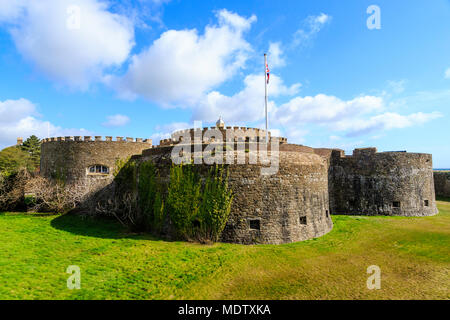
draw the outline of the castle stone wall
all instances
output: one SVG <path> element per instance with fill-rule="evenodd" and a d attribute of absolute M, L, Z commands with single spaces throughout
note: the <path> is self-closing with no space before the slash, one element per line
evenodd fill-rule
<path fill-rule="evenodd" d="M 43 176 L 49 178 L 61 178 L 70 183 L 80 180 L 90 178 L 112 180 L 117 159 L 124 159 L 140 153 L 144 150 L 152 147 L 151 140 L 135 139 L 118 137 L 114 142 L 110 136 L 104 140 L 98 136 L 93 139 L 89 136 L 83 137 L 63 137 L 44 139 L 41 148 L 41 156 L 40 171 Z M 94 165 L 101 165 L 106 166 L 110 169 L 108 174 L 88 174 L 88 168 Z"/>
<path fill-rule="evenodd" d="M 235 163 L 226 165 L 229 170 L 229 184 L 233 191 L 234 198 L 229 219 L 222 236 L 222 241 L 246 244 L 260 243 L 277 244 L 305 240 L 321 236 L 330 231 L 333 226 L 330 214 L 371 215 L 425 216 L 436 214 L 435 187 L 438 195 L 450 196 L 450 172 L 435 172 L 433 179 L 432 156 L 428 154 L 397 152 L 377 152 L 376 148 L 355 149 L 352 156 L 346 156 L 343 150 L 322 148 L 314 149 L 303 145 L 288 144 L 286 138 L 276 138 L 280 142 L 278 171 L 271 175 L 262 175 L 262 169 L 269 166 L 260 162 L 255 152 L 258 147 L 267 147 L 256 143 L 265 140 L 264 130 L 242 127 L 218 127 L 226 143 L 222 144 L 210 134 L 205 134 L 208 128 L 175 132 L 170 139 L 162 140 L 158 148 L 152 148 L 151 140 L 118 137 L 114 140 L 110 137 L 61 137 L 44 139 L 41 148 L 41 174 L 48 178 L 60 178 L 69 183 L 80 181 L 99 181 L 104 187 L 112 181 L 117 160 L 131 158 L 131 161 L 152 161 L 157 165 L 162 182 L 168 183 L 172 163 L 171 154 L 175 144 L 181 156 L 191 148 L 191 156 L 204 160 L 208 157 L 195 151 L 215 148 L 214 159 L 218 149 L 223 148 L 224 163 L 228 163 L 230 154 L 234 157 Z M 89 167 L 97 165 L 109 167 L 109 173 L 88 172 Z M 200 174 L 207 173 L 211 166 L 206 164 L 195 164 Z M 202 133 L 202 143 L 194 144 L 194 134 Z M 271 143 L 267 144 L 269 159 Z M 227 131 L 235 135 L 225 135 Z M 271 141 L 275 142 L 275 137 L 270 137 Z"/>
<path fill-rule="evenodd" d="M 271 244 L 278 244 L 305 240 L 321 236 L 332 230 L 332 221 L 329 213 L 328 184 L 328 174 L 326 160 L 312 153 L 292 152 L 280 152 L 278 173 L 271 175 L 261 175 L 262 164 L 249 164 L 250 153 L 246 153 L 245 164 L 236 164 L 228 165 L 229 171 L 229 185 L 233 190 L 234 198 L 229 219 L 222 236 L 222 241 L 246 244 L 260 243 Z M 170 157 L 172 147 L 145 150 L 142 160 L 152 160 L 161 170 L 162 178 L 167 182 L 171 162 Z M 260 230 L 250 228 L 251 221 L 259 220 Z M 196 166 L 203 167 L 206 173 L 210 166 L 203 164 Z"/>
<path fill-rule="evenodd" d="M 435 191 L 437 196 L 450 197 L 450 171 L 434 171 L 434 177 Z"/>
<path fill-rule="evenodd" d="M 375 148 L 355 149 L 352 156 L 346 156 L 339 150 L 332 151 L 330 167 L 330 206 L 332 214 L 370 215 L 430 216 L 437 213 L 434 188 L 432 165 L 432 156 L 428 154 L 397 152 L 385 152 L 377 153 Z"/>
<path fill-rule="evenodd" d="M 265 140 L 266 131 L 261 129 L 235 126 L 235 127 L 228 126 L 230 127 L 216 127 L 180 130 L 173 133 L 170 138 L 161 140 L 160 142 L 160 146 L 168 146 L 189 140 L 194 143 L 196 139 L 201 139 L 201 142 L 207 143 L 214 140 L 229 141 L 244 141 L 249 142 L 251 141 L 256 142 Z M 287 138 L 281 137 L 276 137 L 281 144 L 287 143 Z M 272 138 L 271 133 L 268 132 L 269 141 Z M 215 135 L 219 135 L 219 138 Z"/>

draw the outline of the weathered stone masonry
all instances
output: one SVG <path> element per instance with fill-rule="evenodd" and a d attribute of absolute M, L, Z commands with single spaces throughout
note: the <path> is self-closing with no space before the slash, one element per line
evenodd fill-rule
<path fill-rule="evenodd" d="M 152 140 L 135 139 L 118 137 L 114 142 L 110 136 L 104 140 L 98 136 L 93 139 L 89 136 L 85 136 L 83 140 L 82 137 L 63 137 L 44 139 L 41 148 L 41 173 L 44 177 L 53 178 L 62 178 L 69 183 L 78 181 L 81 179 L 99 178 L 109 180 L 113 178 L 113 173 L 117 159 L 126 159 L 134 155 L 139 154 L 144 150 L 152 147 Z M 89 174 L 87 171 L 89 167 L 96 165 L 102 165 L 109 168 L 108 174 Z"/>
<path fill-rule="evenodd" d="M 266 139 L 264 130 L 239 127 L 226 127 L 218 121 L 219 127 L 212 127 L 225 138 L 224 157 L 232 141 L 231 153 L 236 157 L 239 144 L 245 152 L 245 161 L 241 164 L 229 164 L 229 185 L 234 193 L 230 217 L 222 235 L 222 241 L 247 244 L 256 243 L 278 244 L 305 240 L 324 235 L 333 228 L 330 214 L 424 216 L 437 214 L 431 155 L 426 154 L 399 152 L 385 152 L 377 153 L 375 148 L 355 149 L 352 156 L 345 156 L 343 149 L 316 149 L 302 145 L 288 144 L 286 138 L 279 138 L 279 169 L 274 175 L 261 175 L 261 169 L 269 165 L 249 161 L 257 143 Z M 41 154 L 41 172 L 45 177 L 54 178 L 62 177 L 69 182 L 93 179 L 104 179 L 104 186 L 111 182 L 117 159 L 125 159 L 131 156 L 131 161 L 151 161 L 158 166 L 162 181 L 169 182 L 172 149 L 179 144 L 190 145 L 192 150 L 196 134 L 201 133 L 202 139 L 196 146 L 202 145 L 201 151 L 210 143 L 217 143 L 213 135 L 203 136 L 207 129 L 190 129 L 175 132 L 170 139 L 162 140 L 159 146 L 153 148 L 150 140 L 123 138 L 118 137 L 115 142 L 108 136 L 104 142 L 101 137 L 71 137 L 44 139 Z M 436 176 L 436 187 L 443 196 L 449 189 L 449 173 Z M 88 168 L 96 165 L 106 166 L 109 170 L 107 174 L 90 174 Z M 207 172 L 210 166 L 197 163 L 200 171 Z M 226 135 L 232 130 L 233 135 Z M 273 139 L 269 134 L 269 141 Z"/>
<path fill-rule="evenodd" d="M 450 171 L 434 171 L 434 175 L 435 191 L 437 196 L 450 197 Z"/>
<path fill-rule="evenodd" d="M 332 221 L 330 215 L 328 193 L 328 175 L 326 159 L 311 153 L 279 151 L 279 171 L 273 175 L 261 175 L 262 164 L 249 164 L 250 152 L 246 153 L 245 164 L 233 164 L 227 165 L 229 172 L 229 185 L 233 191 L 234 197 L 228 222 L 222 235 L 222 241 L 246 244 L 261 243 L 276 244 L 300 241 L 322 236 L 332 229 Z M 156 148 L 144 151 L 141 161 L 153 161 L 160 169 L 161 178 L 167 181 L 171 163 L 170 156 L 173 147 L 166 146 L 161 148 Z M 205 164 L 197 165 L 204 168 L 203 172 L 208 172 L 209 166 Z M 237 157 L 236 150 L 233 156 Z"/>
<path fill-rule="evenodd" d="M 426 154 L 399 152 L 385 152 L 377 153 L 375 148 L 355 149 L 352 156 L 345 156 L 342 151 L 336 150 L 332 152 L 330 162 L 330 205 L 332 213 L 337 214 L 425 216 L 433 215 L 438 212 L 436 208 L 431 155 Z"/>

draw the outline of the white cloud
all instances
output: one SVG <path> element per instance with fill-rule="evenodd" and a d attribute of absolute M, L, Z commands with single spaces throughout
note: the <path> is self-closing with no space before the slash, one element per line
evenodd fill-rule
<path fill-rule="evenodd" d="M 194 120 L 213 121 L 217 120 L 221 115 L 226 123 L 233 122 L 241 122 L 257 121 L 264 117 L 264 75 L 251 74 L 246 77 L 244 81 L 244 89 L 232 96 L 226 96 L 217 91 L 213 91 L 207 94 L 198 104 L 194 109 L 192 116 Z M 298 83 L 288 87 L 284 84 L 281 78 L 272 73 L 268 89 L 270 97 L 276 97 L 286 95 L 292 95 L 297 94 L 301 85 Z M 269 111 L 274 109 L 275 105 L 273 101 L 269 101 L 268 107 Z"/>
<path fill-rule="evenodd" d="M 168 3 L 172 0 L 140 0 L 143 2 L 147 2 L 145 1 L 149 2 L 148 1 L 156 4 L 159 5 L 167 3 Z"/>
<path fill-rule="evenodd" d="M 56 126 L 47 121 L 45 121 L 38 119 L 39 115 L 36 109 L 36 105 L 26 99 L 21 98 L 17 100 L 10 100 L 0 101 L 0 148 L 16 144 L 16 137 L 23 137 L 25 139 L 33 134 L 41 138 L 45 138 L 48 134 L 51 136 L 63 136 L 86 135 L 90 135 L 91 133 L 84 129 L 67 129 Z"/>
<path fill-rule="evenodd" d="M 300 45 L 306 45 L 325 25 L 331 21 L 332 17 L 326 14 L 322 13 L 317 16 L 308 16 L 303 23 L 304 26 L 296 31 L 293 38 L 293 47 Z"/>
<path fill-rule="evenodd" d="M 0 22 L 6 22 L 10 33 L 18 50 L 24 57 L 35 65 L 37 69 L 43 72 L 52 79 L 74 87 L 87 88 L 92 81 L 97 81 L 101 79 L 106 69 L 120 66 L 127 58 L 134 43 L 134 32 L 132 24 L 126 17 L 109 12 L 106 2 L 97 0 L 41 0 L 37 1 L 29 0 L 19 0 L 12 5 L 9 0 L 0 0 Z M 79 16 L 76 11 L 69 10 L 75 6 L 79 8 Z"/>
<path fill-rule="evenodd" d="M 121 96 L 131 98 L 142 96 L 150 100 L 158 102 L 164 105 L 177 104 L 193 104 L 206 92 L 231 78 L 239 69 L 243 68 L 251 47 L 243 38 L 243 33 L 248 30 L 257 17 L 253 16 L 247 19 L 226 10 L 222 10 L 216 13 L 218 25 L 206 26 L 203 34 L 199 34 L 196 29 L 184 30 L 170 30 L 163 33 L 151 46 L 140 53 L 132 57 L 130 66 L 125 76 L 121 79 L 111 79 L 112 85 L 117 87 Z"/>
<path fill-rule="evenodd" d="M 438 112 L 425 113 L 419 112 L 407 115 L 403 115 L 393 112 L 385 112 L 385 103 L 381 97 L 371 96 L 362 96 L 346 101 L 333 96 L 320 94 L 315 96 L 299 97 L 295 97 L 288 102 L 275 109 L 272 115 L 272 122 L 276 124 L 285 126 L 287 133 L 297 128 L 299 123 L 306 125 L 308 124 L 325 125 L 333 132 L 343 131 L 347 137 L 351 137 L 363 135 L 375 131 L 382 132 L 387 130 L 411 127 L 416 125 L 420 125 L 443 116 Z"/>
<path fill-rule="evenodd" d="M 273 67 L 280 67 L 285 66 L 285 61 L 282 55 L 283 55 L 283 51 L 282 51 L 280 42 L 274 42 L 276 43 L 271 43 L 269 44 L 268 57 L 268 63 L 270 68 Z"/>
<path fill-rule="evenodd" d="M 387 82 L 390 93 L 391 92 L 395 94 L 399 94 L 404 92 L 405 88 L 406 80 L 392 81 L 392 80 Z"/>
<path fill-rule="evenodd" d="M 445 77 L 446 79 L 450 79 L 450 68 L 448 68 L 445 72 Z"/>
<path fill-rule="evenodd" d="M 390 112 L 385 113 L 373 116 L 368 119 L 357 119 L 357 122 L 353 119 L 346 119 L 339 122 L 335 125 L 337 130 L 343 130 L 347 131 L 347 136 L 351 137 L 366 134 L 375 131 L 382 132 L 387 130 L 405 128 L 423 124 L 429 121 L 442 117 L 442 114 L 438 112 L 426 113 L 419 112 L 408 115 L 402 115 Z"/>
<path fill-rule="evenodd" d="M 193 127 L 193 126 L 187 123 L 183 122 L 173 122 L 175 123 L 165 124 L 167 125 L 158 126 L 155 128 L 156 132 L 151 136 L 152 142 L 155 145 L 159 144 L 159 140 L 170 138 L 172 133 L 179 130 L 188 129 Z"/>
<path fill-rule="evenodd" d="M 21 119 L 25 115 L 37 115 L 36 109 L 35 105 L 28 100 L 23 98 L 16 100 L 10 100 L 0 101 L 0 123 L 3 127 L 9 123 L 13 123 Z"/>
<path fill-rule="evenodd" d="M 119 127 L 124 126 L 130 122 L 130 118 L 127 116 L 119 114 L 114 115 L 108 116 L 107 117 L 107 121 L 102 124 L 103 126 L 108 127 Z"/>
<path fill-rule="evenodd" d="M 249 18 L 247 19 L 225 9 L 221 10 L 217 12 L 217 17 L 219 20 L 219 24 L 222 25 L 228 25 L 233 27 L 238 31 L 245 31 L 249 29 L 250 29 L 252 23 L 256 22 L 257 19 L 255 15 L 253 15 Z"/>
<path fill-rule="evenodd" d="M 276 122 L 285 125 L 296 125 L 302 122 L 324 123 L 337 121 L 347 117 L 354 117 L 359 114 L 363 114 L 381 110 L 383 109 L 383 102 L 382 98 L 373 96 L 361 96 L 348 101 L 344 101 L 336 97 L 323 94 L 319 94 L 315 96 L 296 97 L 277 108 L 273 116 Z"/>
<path fill-rule="evenodd" d="M 161 18 L 163 13 L 163 5 L 170 2 L 172 0 L 126 0 L 124 1 L 109 1 L 108 3 L 110 6 L 110 10 L 121 15 L 125 16 L 131 20 L 135 28 L 147 29 L 151 29 L 153 23 L 157 23 L 161 28 L 166 29 L 166 28 Z"/>
<path fill-rule="evenodd" d="M 299 129 L 298 126 L 294 126 L 296 127 L 288 127 L 285 129 L 286 135 L 288 138 L 289 143 L 293 143 L 302 144 L 306 142 L 306 138 L 305 138 L 309 131 L 304 129 Z"/>
<path fill-rule="evenodd" d="M 0 22 L 8 22 L 12 21 L 20 16 L 24 5 L 27 0 L 17 0 L 13 1 L 9 0 L 0 0 Z"/>
<path fill-rule="evenodd" d="M 283 135 L 283 134 L 282 130 L 274 128 L 270 128 L 269 131 L 271 134 L 271 136 L 278 137 L 282 137 Z M 260 128 L 264 128 L 262 125 Z"/>

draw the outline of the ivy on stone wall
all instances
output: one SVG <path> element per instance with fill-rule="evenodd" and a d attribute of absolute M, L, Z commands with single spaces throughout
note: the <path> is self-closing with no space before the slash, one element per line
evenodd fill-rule
<path fill-rule="evenodd" d="M 161 232 L 165 214 L 164 209 L 164 203 L 162 195 L 163 190 L 158 178 L 156 168 L 152 162 L 146 161 L 141 164 L 139 168 L 138 195 L 138 206 L 143 216 L 145 227 L 159 233 Z"/>
<path fill-rule="evenodd" d="M 202 194 L 202 200 L 199 212 L 200 230 L 200 238 L 207 239 L 213 241 L 217 241 L 224 229 L 230 213 L 233 196 L 231 190 L 228 186 L 228 171 L 224 172 L 223 167 L 217 167 L 211 169 L 210 174 L 207 176 Z"/>
<path fill-rule="evenodd" d="M 167 202 L 167 207 L 170 219 L 179 235 L 188 239 L 192 238 L 195 234 L 193 227 L 199 228 L 198 213 L 201 202 L 201 185 L 199 177 L 193 169 L 192 171 L 192 165 L 172 165 L 170 172 L 170 182 L 168 187 Z"/>
<path fill-rule="evenodd" d="M 213 167 L 205 174 L 200 174 L 201 168 L 191 165 L 172 165 L 170 172 L 170 179 L 168 183 L 162 181 L 157 168 L 151 161 L 144 161 L 139 164 L 133 161 L 129 161 L 121 166 L 115 178 L 116 188 L 116 198 L 121 198 L 125 194 L 131 195 L 125 199 L 132 199 L 133 203 L 131 206 L 136 208 L 133 214 L 128 213 L 125 219 L 119 220 L 129 222 L 133 228 L 150 230 L 158 234 L 163 233 L 163 227 L 169 225 L 170 233 L 174 233 L 180 238 L 202 242 L 218 240 L 227 222 L 231 207 L 233 196 L 228 184 L 228 171 L 221 167 Z"/>
<path fill-rule="evenodd" d="M 193 239 L 201 242 L 218 240 L 227 222 L 231 207 L 232 199 L 232 192 L 228 185 L 228 172 L 221 167 L 213 167 L 208 173 L 203 181 L 196 173 L 195 166 L 191 165 L 184 166 L 180 165 L 171 168 L 167 205 L 170 218 L 180 235 L 188 239 Z"/>
<path fill-rule="evenodd" d="M 119 192 L 130 192 L 136 195 L 137 167 L 136 162 L 122 159 L 116 160 L 116 165 L 113 174 L 115 178 L 116 185 L 118 186 Z"/>

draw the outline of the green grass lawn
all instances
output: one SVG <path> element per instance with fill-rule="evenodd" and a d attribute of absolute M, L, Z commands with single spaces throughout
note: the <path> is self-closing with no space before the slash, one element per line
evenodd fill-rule
<path fill-rule="evenodd" d="M 285 245 L 262 245 L 250 246 L 227 244 L 203 245 L 180 242 L 169 242 L 156 239 L 148 235 L 127 233 L 119 224 L 112 221 L 85 219 L 75 216 L 47 216 L 27 214 L 0 213 L 0 299 L 450 299 L 450 201 L 438 201 L 440 213 L 436 216 L 416 218 L 390 217 L 333 216 L 334 228 L 329 234 L 317 239 Z M 81 290 L 68 290 L 65 284 L 69 275 L 64 272 L 70 264 L 81 267 Z M 366 270 L 369 265 L 378 265 L 381 269 L 381 290 L 368 290 L 366 286 L 367 275 Z"/>

